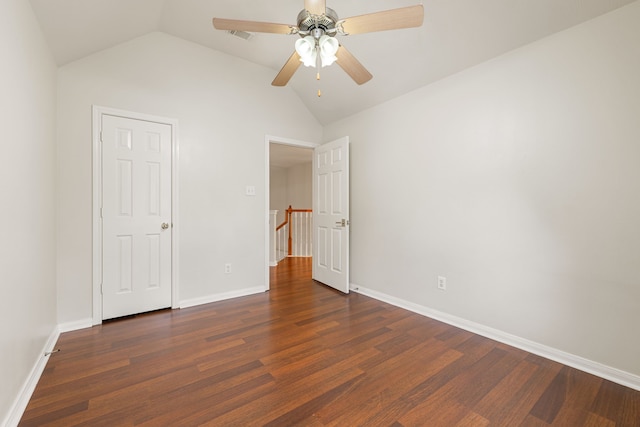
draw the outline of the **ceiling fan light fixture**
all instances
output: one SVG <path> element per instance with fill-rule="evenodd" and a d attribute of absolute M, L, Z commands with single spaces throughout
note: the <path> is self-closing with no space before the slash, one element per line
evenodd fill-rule
<path fill-rule="evenodd" d="M 307 36 L 296 41 L 295 45 L 295 49 L 299 56 L 300 56 L 300 60 L 306 67 L 315 66 L 317 57 L 316 44 L 315 38 L 311 36 Z"/>
<path fill-rule="evenodd" d="M 322 67 L 330 66 L 332 64 L 337 60 L 336 54 L 339 48 L 339 43 L 337 39 L 328 35 L 324 35 L 319 38 L 318 44 L 320 52 Z"/>
<path fill-rule="evenodd" d="M 285 86 L 302 63 L 307 67 L 326 67 L 336 62 L 359 85 L 366 83 L 374 76 L 343 46 L 335 38 L 336 34 L 342 36 L 417 27 L 422 26 L 424 19 L 424 8 L 421 4 L 376 12 L 340 19 L 333 9 L 326 7 L 326 0 L 304 0 L 304 9 L 298 13 L 297 26 L 293 25 L 254 21 L 213 18 L 213 25 L 216 29 L 247 33 L 256 32 L 291 35 L 297 35 L 302 38 L 295 43 L 295 50 L 272 82 L 273 86 Z"/>

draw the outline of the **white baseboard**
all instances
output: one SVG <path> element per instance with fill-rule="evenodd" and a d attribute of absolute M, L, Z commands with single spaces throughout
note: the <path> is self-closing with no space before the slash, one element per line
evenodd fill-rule
<path fill-rule="evenodd" d="M 236 291 L 233 291 L 210 295 L 202 297 L 180 301 L 179 308 L 186 308 L 210 303 L 229 299 L 239 297 L 265 292 L 265 288 L 262 286 L 259 287 L 247 288 Z"/>
<path fill-rule="evenodd" d="M 520 349 L 597 376 L 636 390 L 640 390 L 640 376 L 596 362 L 532 341 L 471 321 L 426 307 L 351 283 L 350 290 L 390 304 L 468 331 Z"/>
<path fill-rule="evenodd" d="M 53 350 L 60 333 L 57 326 L 51 333 L 41 351 L 40 354 L 24 383 L 18 395 L 1 426 L 10 427 L 14 427 L 18 425 L 27 406 L 41 376 L 46 366 L 48 359 L 47 353 Z"/>

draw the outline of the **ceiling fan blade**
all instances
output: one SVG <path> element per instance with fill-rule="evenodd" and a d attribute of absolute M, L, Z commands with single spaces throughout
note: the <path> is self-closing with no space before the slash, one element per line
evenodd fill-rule
<path fill-rule="evenodd" d="M 326 0 L 305 0 L 304 5 L 305 9 L 313 15 L 321 15 L 325 14 L 326 10 Z"/>
<path fill-rule="evenodd" d="M 348 50 L 341 45 L 336 53 L 337 60 L 336 62 L 359 86 L 369 81 L 373 76 Z"/>
<path fill-rule="evenodd" d="M 364 33 L 407 28 L 418 27 L 422 25 L 424 18 L 424 10 L 423 5 L 416 5 L 407 7 L 378 12 L 343 19 L 342 28 L 345 34 L 360 34 Z"/>
<path fill-rule="evenodd" d="M 253 21 L 237 20 L 217 18 L 213 18 L 213 26 L 219 30 L 232 30 L 252 32 L 272 33 L 279 34 L 293 34 L 297 31 L 297 27 L 291 25 L 262 22 Z"/>
<path fill-rule="evenodd" d="M 295 50 L 288 60 L 275 78 L 272 83 L 273 86 L 285 86 L 293 75 L 297 70 L 301 64 L 300 56 Z"/>

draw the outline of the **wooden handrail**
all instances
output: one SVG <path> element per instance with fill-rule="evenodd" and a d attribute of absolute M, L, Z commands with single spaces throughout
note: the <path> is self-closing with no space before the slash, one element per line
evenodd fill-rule
<path fill-rule="evenodd" d="M 288 209 L 285 210 L 285 220 L 281 224 L 276 227 L 276 231 L 278 231 L 286 225 L 286 224 L 290 222 L 290 217 L 291 213 L 296 212 L 312 212 L 312 209 L 292 209 L 291 204 Z"/>
<path fill-rule="evenodd" d="M 289 205 L 289 208 L 285 210 L 285 219 L 276 229 L 277 232 L 286 225 L 291 222 L 291 217 L 292 213 L 297 212 L 312 212 L 312 209 L 293 209 L 291 205 Z M 292 231 L 290 226 L 288 232 L 288 256 L 292 255 Z"/>

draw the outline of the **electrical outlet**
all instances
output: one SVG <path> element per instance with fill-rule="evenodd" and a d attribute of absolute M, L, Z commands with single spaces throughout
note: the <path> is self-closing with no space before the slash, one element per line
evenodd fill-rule
<path fill-rule="evenodd" d="M 437 281 L 437 285 L 438 289 L 442 290 L 446 290 L 446 277 L 440 276 L 438 276 Z"/>
<path fill-rule="evenodd" d="M 232 266 L 231 263 L 226 263 L 224 268 L 225 270 L 225 274 L 230 274 L 232 272 L 231 269 Z"/>
<path fill-rule="evenodd" d="M 248 196 L 256 196 L 256 187 L 251 185 L 247 185 L 245 190 L 245 194 Z"/>

